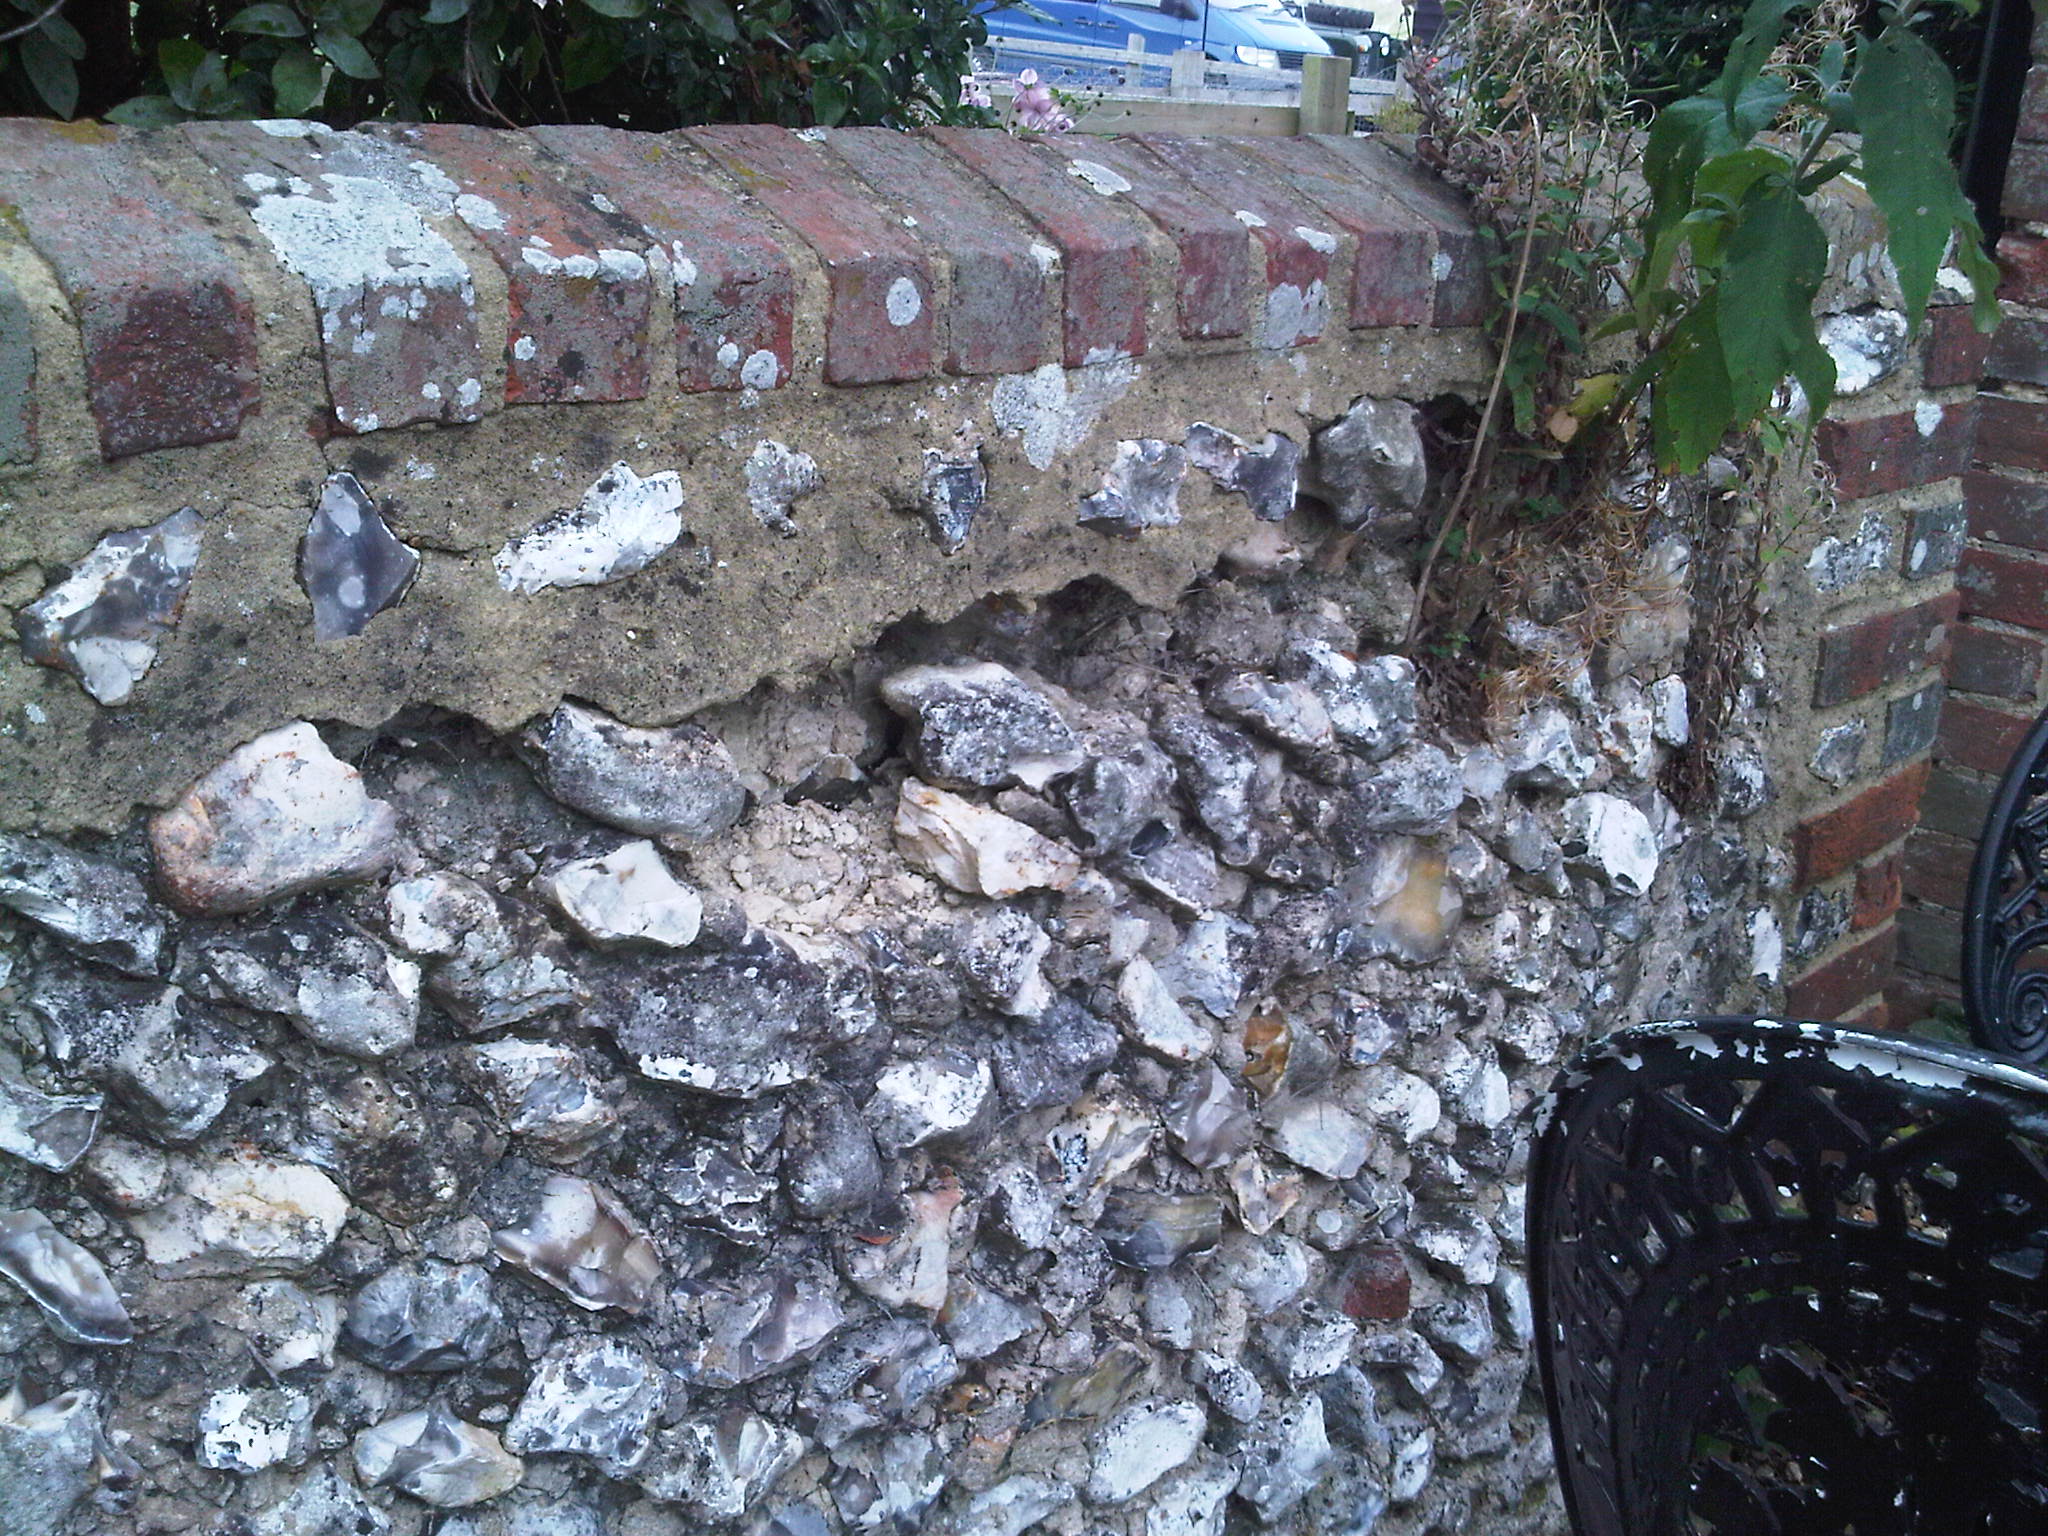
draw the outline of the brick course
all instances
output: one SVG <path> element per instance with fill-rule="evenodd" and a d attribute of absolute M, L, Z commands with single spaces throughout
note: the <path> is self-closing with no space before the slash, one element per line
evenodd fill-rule
<path fill-rule="evenodd" d="M 1889 923 L 1856 944 L 1789 983 L 1786 989 L 1786 1010 L 1792 1017 L 1825 1021 L 1848 1019 L 1880 992 L 1889 977 L 1897 950 L 1897 929 Z"/>
<path fill-rule="evenodd" d="M 2048 649 L 2048 642 L 2030 635 L 2012 633 L 1965 621 L 1954 627 L 1948 677 L 1953 688 L 2018 701 L 2031 701 L 2038 696 L 2044 649 Z"/>
<path fill-rule="evenodd" d="M 1884 612 L 1829 630 L 1821 637 L 1812 697 L 1817 708 L 1857 699 L 1941 663 L 1946 656 L 1948 631 L 1956 616 L 1958 600 L 1955 593 L 1945 593 L 1907 608 Z"/>
<path fill-rule="evenodd" d="M 1860 498 L 1934 482 L 1962 473 L 1969 463 L 1975 408 L 1975 401 L 1940 405 L 1847 421 L 1823 420 L 1817 434 L 1818 449 L 1835 473 L 1840 492 L 1845 497 Z"/>
<path fill-rule="evenodd" d="M 1909 833 L 1916 822 L 1921 795 L 1929 776 L 1928 765 L 1923 761 L 1860 793 L 1842 805 L 1804 821 L 1794 829 L 1792 842 L 1799 884 L 1803 889 L 1835 878 Z"/>

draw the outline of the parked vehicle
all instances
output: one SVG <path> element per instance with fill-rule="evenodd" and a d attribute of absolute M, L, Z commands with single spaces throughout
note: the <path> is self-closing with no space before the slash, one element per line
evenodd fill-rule
<path fill-rule="evenodd" d="M 1324 41 L 1335 55 L 1354 58 L 1354 77 L 1392 79 L 1397 76 L 1400 61 L 1406 51 L 1405 43 L 1375 25 L 1380 13 L 1392 10 L 1398 17 L 1398 6 L 1382 0 L 1377 10 L 1339 0 L 1282 0 L 1288 13 L 1299 18 Z"/>
<path fill-rule="evenodd" d="M 984 11 L 991 67 L 1000 70 L 1032 68 L 1051 83 L 1079 87 L 1119 84 L 1164 84 L 1173 53 L 1183 49 L 1199 49 L 1210 59 L 1249 68 L 1298 68 L 1304 54 L 1329 54 L 1332 48 L 1298 17 L 1288 14 L 1276 0 L 1031 0 L 1025 5 L 999 5 Z M 1078 53 L 1062 58 L 1063 47 L 1128 51 L 1137 39 L 1149 61 L 1141 81 L 1127 65 Z"/>

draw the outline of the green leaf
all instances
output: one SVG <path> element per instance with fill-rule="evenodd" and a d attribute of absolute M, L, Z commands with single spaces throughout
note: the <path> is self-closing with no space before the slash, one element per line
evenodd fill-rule
<path fill-rule="evenodd" d="M 84 60 L 87 51 L 84 39 L 74 26 L 61 15 L 55 14 L 43 18 L 40 29 L 41 34 L 70 59 L 75 62 Z"/>
<path fill-rule="evenodd" d="M 1887 239 L 1910 321 L 1916 329 L 1955 228 L 1975 229 L 1974 216 L 1960 190 L 1947 154 L 1954 118 L 1954 85 L 1942 60 L 1919 38 L 1894 26 L 1866 45 L 1851 95 L 1864 133 L 1862 179 L 1886 222 Z"/>
<path fill-rule="evenodd" d="M 1744 94 L 1752 88 L 1782 33 L 1786 16 L 1799 0 L 1752 0 L 1745 14 L 1743 27 L 1727 56 L 1714 92 L 1732 123 Z"/>
<path fill-rule="evenodd" d="M 71 59 L 39 30 L 28 34 L 19 40 L 19 59 L 25 73 L 39 96 L 56 116 L 69 121 L 77 109 L 79 90 L 76 68 Z"/>
<path fill-rule="evenodd" d="M 424 19 L 430 25 L 444 25 L 460 20 L 468 14 L 473 0 L 431 0 Z"/>
<path fill-rule="evenodd" d="M 1783 181 L 1758 185 L 1747 198 L 1726 246 L 1716 293 L 1717 328 L 1730 388 L 1730 403 L 1737 421 L 1746 421 L 1764 411 L 1777 387 L 1816 344 L 1812 305 L 1827 271 L 1828 241 L 1821 225 Z M 1812 402 L 1816 414 L 1827 406 L 1823 399 Z M 1826 389 L 1832 392 L 1832 363 Z"/>
<path fill-rule="evenodd" d="M 682 8 L 692 22 L 713 39 L 725 42 L 738 42 L 740 32 L 732 8 L 723 0 L 683 0 Z"/>
<path fill-rule="evenodd" d="M 156 127 L 187 120 L 190 116 L 166 95 L 141 95 L 125 101 L 104 113 L 107 121 L 138 127 Z"/>
<path fill-rule="evenodd" d="M 288 5 L 267 2 L 253 4 L 236 13 L 226 24 L 228 30 L 272 37 L 289 38 L 303 36 L 306 30 L 303 20 Z"/>
<path fill-rule="evenodd" d="M 190 38 L 165 39 L 158 47 L 159 68 L 164 78 L 168 92 L 177 106 L 189 111 L 192 107 L 191 83 L 193 75 L 206 56 L 206 49 Z"/>
<path fill-rule="evenodd" d="M 583 5 L 600 15 L 616 19 L 636 19 L 645 14 L 648 0 L 580 0 Z"/>
<path fill-rule="evenodd" d="M 1719 339 L 1716 295 L 1710 290 L 1666 339 L 1652 402 L 1653 446 L 1660 466 L 1687 474 L 1699 471 L 1735 421 L 1726 359 Z"/>
<path fill-rule="evenodd" d="M 564 45 L 562 51 L 563 87 L 570 92 L 579 91 L 608 77 L 622 63 L 623 53 L 615 28 L 591 28 L 574 34 Z"/>
<path fill-rule="evenodd" d="M 344 33 L 323 30 L 315 34 L 314 48 L 344 74 L 357 79 L 375 79 L 380 75 L 379 67 L 362 43 L 355 38 Z"/>
<path fill-rule="evenodd" d="M 810 95 L 813 113 L 817 124 L 828 127 L 836 125 L 843 120 L 851 105 L 851 94 L 843 81 L 830 77 L 818 77 L 812 81 Z"/>
<path fill-rule="evenodd" d="M 283 55 L 272 65 L 271 78 L 277 112 L 288 117 L 300 116 L 319 106 L 325 94 L 326 68 L 310 49 L 301 47 Z"/>

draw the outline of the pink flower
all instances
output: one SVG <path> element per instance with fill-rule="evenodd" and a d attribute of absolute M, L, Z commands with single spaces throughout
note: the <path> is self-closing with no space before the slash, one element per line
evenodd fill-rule
<path fill-rule="evenodd" d="M 1068 131 L 1073 125 L 1073 118 L 1061 108 L 1049 87 L 1041 83 L 1035 69 L 1026 69 L 1019 74 L 1012 104 L 1016 125 L 1023 130 L 1056 133 Z"/>
<path fill-rule="evenodd" d="M 987 87 L 970 74 L 960 77 L 960 89 L 959 106 L 983 109 L 991 109 L 993 105 L 992 97 Z"/>

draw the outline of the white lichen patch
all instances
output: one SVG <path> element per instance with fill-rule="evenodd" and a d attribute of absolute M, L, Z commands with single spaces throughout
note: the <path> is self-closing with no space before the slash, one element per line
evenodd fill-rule
<path fill-rule="evenodd" d="M 576 507 L 560 511 L 504 546 L 493 559 L 499 583 L 505 591 L 532 594 L 548 589 L 600 585 L 638 572 L 678 541 L 683 531 L 681 478 L 676 471 L 665 471 L 643 478 L 621 461 L 600 476 Z"/>
<path fill-rule="evenodd" d="M 1071 174 L 1082 181 L 1100 195 L 1112 196 L 1132 191 L 1132 183 L 1108 167 L 1094 161 L 1077 159 L 1069 163 L 1068 169 Z"/>
<path fill-rule="evenodd" d="M 1320 336 L 1326 326 L 1329 306 L 1326 285 L 1319 279 L 1304 288 L 1286 284 L 1275 286 L 1268 297 L 1260 339 L 1263 345 L 1276 349 L 1288 347 Z"/>
<path fill-rule="evenodd" d="M 906 276 L 898 276 L 890 285 L 884 302 L 890 325 L 900 328 L 910 325 L 923 312 L 923 300 L 914 281 Z"/>
<path fill-rule="evenodd" d="M 1328 232 L 1310 227 L 1298 225 L 1293 228 L 1295 234 L 1313 249 L 1326 255 L 1335 253 L 1338 248 L 1338 241 L 1336 236 Z"/>
<path fill-rule="evenodd" d="M 1086 440 L 1103 411 L 1127 392 L 1139 374 L 1138 364 L 1126 358 L 1109 358 L 1070 373 L 1056 364 L 1047 364 L 1028 374 L 1003 376 L 994 386 L 990 408 L 996 427 L 1007 436 L 1022 437 L 1026 459 L 1038 470 L 1049 469 L 1056 458 L 1072 451 Z"/>

